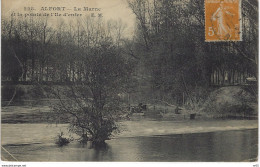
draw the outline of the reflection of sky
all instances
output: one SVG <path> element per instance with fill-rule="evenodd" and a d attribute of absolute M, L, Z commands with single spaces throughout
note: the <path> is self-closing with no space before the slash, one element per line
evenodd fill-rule
<path fill-rule="evenodd" d="M 34 13 L 38 13 L 37 12 L 41 13 L 40 9 L 42 8 L 40 7 L 65 7 L 71 9 L 75 7 L 81 8 L 85 7 L 94 8 L 101 8 L 101 12 L 94 12 L 97 16 L 98 13 L 102 13 L 105 20 L 113 19 L 116 20 L 120 19 L 125 23 L 127 24 L 126 32 L 128 37 L 129 35 L 133 33 L 135 18 L 135 16 L 132 12 L 130 8 L 128 8 L 128 5 L 126 0 L 74 0 L 10 0 L 2 0 L 2 16 L 6 17 L 11 15 L 12 12 L 15 12 L 24 13 L 24 7 L 34 7 L 35 9 Z M 60 17 L 56 17 L 52 16 L 54 17 L 49 18 L 50 21 L 55 24 Z M 89 15 L 93 12 L 87 12 L 82 11 L 80 12 L 75 12 L 78 13 L 82 13 L 83 16 L 88 15 Z M 68 10 L 64 12 L 65 13 L 72 13 L 70 14 L 76 13 L 72 10 L 68 11 Z M 66 17 L 65 20 L 68 19 L 74 19 L 78 17 Z M 52 12 L 45 11 L 43 12 L 50 13 Z M 82 19 L 85 17 L 79 17 L 78 18 Z M 63 12 L 58 12 L 62 14 L 63 14 Z"/>
<path fill-rule="evenodd" d="M 255 159 L 257 156 L 257 129 L 252 130 L 226 131 L 222 132 L 198 133 L 171 135 L 155 136 L 139 137 L 119 138 L 106 141 L 106 147 L 92 148 L 89 143 L 84 146 L 77 142 L 73 142 L 66 146 L 59 148 L 53 143 L 46 143 L 46 141 L 40 144 L 17 145 L 15 146 L 10 145 L 8 146 L 4 145 L 18 160 L 27 161 L 175 161 L 179 162 L 192 161 L 240 161 L 247 161 Z M 7 153 L 1 156 L 7 157 Z"/>
<path fill-rule="evenodd" d="M 199 133 L 233 130 L 254 129 L 258 127 L 258 120 L 229 120 L 207 121 L 151 121 L 143 120 L 141 121 L 127 121 L 121 122 L 119 127 L 120 133 L 112 136 L 113 139 L 122 138 L 135 137 L 146 136 L 163 135 L 178 134 Z M 44 124 L 33 124 L 33 126 L 30 124 L 2 124 L 1 127 L 1 142 L 3 145 L 10 144 L 17 144 L 49 142 L 53 140 L 60 131 L 65 132 L 65 135 L 69 135 L 66 128 L 68 126 L 65 124 L 54 125 Z M 6 115 L 6 112 L 1 113 Z M 76 135 L 72 137 L 77 138 Z M 20 136 L 19 138 L 16 136 Z"/>

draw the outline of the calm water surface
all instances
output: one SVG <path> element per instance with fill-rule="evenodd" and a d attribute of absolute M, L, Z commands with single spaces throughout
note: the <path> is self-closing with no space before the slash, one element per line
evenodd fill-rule
<path fill-rule="evenodd" d="M 53 141 L 57 131 L 65 130 L 66 125 L 55 126 L 51 127 L 46 125 L 38 124 L 15 124 L 4 124 L 2 127 L 2 145 L 16 158 L 20 161 L 252 161 L 257 157 L 258 143 L 258 130 L 255 128 L 252 129 L 256 122 L 244 121 L 236 121 L 192 122 L 183 122 L 179 123 L 151 121 L 144 122 L 126 122 L 123 127 L 127 129 L 107 142 L 107 146 L 100 148 L 91 148 L 90 144 L 84 145 L 75 142 L 71 143 L 67 146 L 61 147 L 57 147 Z M 231 129 L 239 124 L 251 126 L 251 129 L 243 129 L 235 130 L 206 132 L 218 127 L 216 125 L 221 125 Z M 2 158 L 13 160 L 10 156 L 2 150 Z M 174 134 L 175 129 L 179 129 L 178 126 L 185 128 L 176 132 L 180 133 L 183 132 L 183 134 Z M 187 131 L 193 126 L 193 131 Z"/>

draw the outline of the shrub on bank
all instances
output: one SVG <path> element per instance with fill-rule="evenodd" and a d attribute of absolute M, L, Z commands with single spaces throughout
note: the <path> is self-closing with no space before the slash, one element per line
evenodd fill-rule
<path fill-rule="evenodd" d="M 202 111 L 206 113 L 210 113 L 224 117 L 232 115 L 235 116 L 245 116 L 256 115 L 257 111 L 257 102 L 255 98 L 252 94 L 241 87 L 239 86 L 229 86 L 227 87 L 223 87 L 211 92 L 209 96 L 203 105 L 201 109 L 201 111 Z"/>
<path fill-rule="evenodd" d="M 62 146 L 66 145 L 70 143 L 70 140 L 67 138 L 63 137 L 64 133 L 62 132 L 60 132 L 57 136 L 57 138 L 55 142 L 55 144 L 56 144 L 61 147 Z"/>

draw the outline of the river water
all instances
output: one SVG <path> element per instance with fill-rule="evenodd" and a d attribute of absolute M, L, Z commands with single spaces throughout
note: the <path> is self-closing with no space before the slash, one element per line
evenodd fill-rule
<path fill-rule="evenodd" d="M 20 161 L 173 161 L 177 162 L 194 161 L 253 161 L 257 159 L 258 141 L 258 122 L 255 120 L 228 120 L 194 121 L 159 121 L 143 120 L 141 121 L 125 121 L 119 123 L 120 133 L 114 135 L 111 140 L 106 141 L 106 146 L 99 148 L 92 148 L 90 144 L 83 145 L 75 141 L 66 146 L 59 147 L 54 144 L 55 139 L 57 134 L 62 131 L 69 137 L 77 137 L 66 132 L 67 125 L 63 124 L 56 125 L 42 124 L 2 124 L 1 128 L 2 132 L 1 142 L 3 147 L 2 150 L 2 160 L 14 160 L 14 158 Z"/>

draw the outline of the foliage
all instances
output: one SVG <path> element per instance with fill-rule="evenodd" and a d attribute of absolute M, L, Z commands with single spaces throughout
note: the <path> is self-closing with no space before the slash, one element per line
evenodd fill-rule
<path fill-rule="evenodd" d="M 47 97 L 60 99 L 58 103 L 54 102 L 53 107 L 53 120 L 70 123 L 70 130 L 80 135 L 83 141 L 88 140 L 99 143 L 107 139 L 116 128 L 114 120 L 120 108 L 120 98 L 118 94 L 128 92 L 128 87 L 125 83 L 131 83 L 131 75 L 134 63 L 124 52 L 124 41 L 122 36 L 125 26 L 121 20 L 115 21 L 111 20 L 106 22 L 101 19 L 96 18 L 86 17 L 82 21 L 78 20 L 71 20 L 65 23 L 62 19 L 58 22 L 56 27 L 49 24 L 47 16 L 38 18 L 33 17 L 23 18 L 9 17 L 2 20 L 3 27 L 2 36 L 2 41 L 4 41 L 2 61 L 3 73 L 3 80 L 22 81 L 30 81 L 36 84 L 40 89 L 48 92 Z"/>
<path fill-rule="evenodd" d="M 59 132 L 61 133 L 57 135 L 57 140 L 55 141 L 55 145 L 56 144 L 61 147 L 62 146 L 66 145 L 70 143 L 70 140 L 62 136 L 65 134 L 63 132 Z"/>
<path fill-rule="evenodd" d="M 192 91 L 198 86 L 207 87 L 213 84 L 223 85 L 228 82 L 228 84 L 234 84 L 237 80 L 241 80 L 241 76 L 246 77 L 251 75 L 256 76 L 257 70 L 257 41 L 257 32 L 258 28 L 257 17 L 257 1 L 250 1 L 246 0 L 242 2 L 242 12 L 243 18 L 241 22 L 243 29 L 243 42 L 227 42 L 211 43 L 205 42 L 204 31 L 204 1 L 199 1 L 187 0 L 183 1 L 151 0 L 128 0 L 129 5 L 137 19 L 137 31 L 134 40 L 135 44 L 131 53 L 136 56 L 138 55 L 140 60 L 144 62 L 150 71 L 147 74 L 151 76 L 150 83 L 151 81 L 153 91 L 159 90 L 166 93 L 172 92 L 173 98 L 182 98 L 183 91 L 186 96 L 191 96 Z M 226 81 L 224 76 L 228 76 L 228 80 Z M 234 77 L 240 75 L 240 79 Z"/>
<path fill-rule="evenodd" d="M 117 44 L 110 36 L 106 36 L 110 33 L 104 31 L 100 31 L 101 28 L 96 30 L 95 36 L 89 37 L 89 43 L 96 43 L 85 48 L 83 47 L 77 48 L 81 51 L 79 55 L 80 59 L 76 61 L 77 67 L 81 69 L 80 73 L 77 73 L 77 77 L 64 80 L 62 86 L 58 86 L 53 83 L 46 83 L 49 85 L 44 88 L 49 94 L 59 100 L 59 102 L 53 104 L 53 109 L 52 118 L 58 122 L 60 121 L 64 122 L 65 121 L 70 124 L 70 131 L 80 135 L 80 142 L 92 141 L 92 143 L 98 145 L 104 143 L 104 141 L 108 139 L 117 128 L 115 121 L 122 110 L 122 100 L 119 95 L 120 93 L 128 91 L 128 84 L 131 77 L 132 69 L 132 64 L 131 60 L 127 59 L 121 51 L 122 46 Z M 63 71 L 66 70 L 67 66 L 63 66 Z M 103 29 L 107 29 L 107 27 L 103 27 Z"/>

